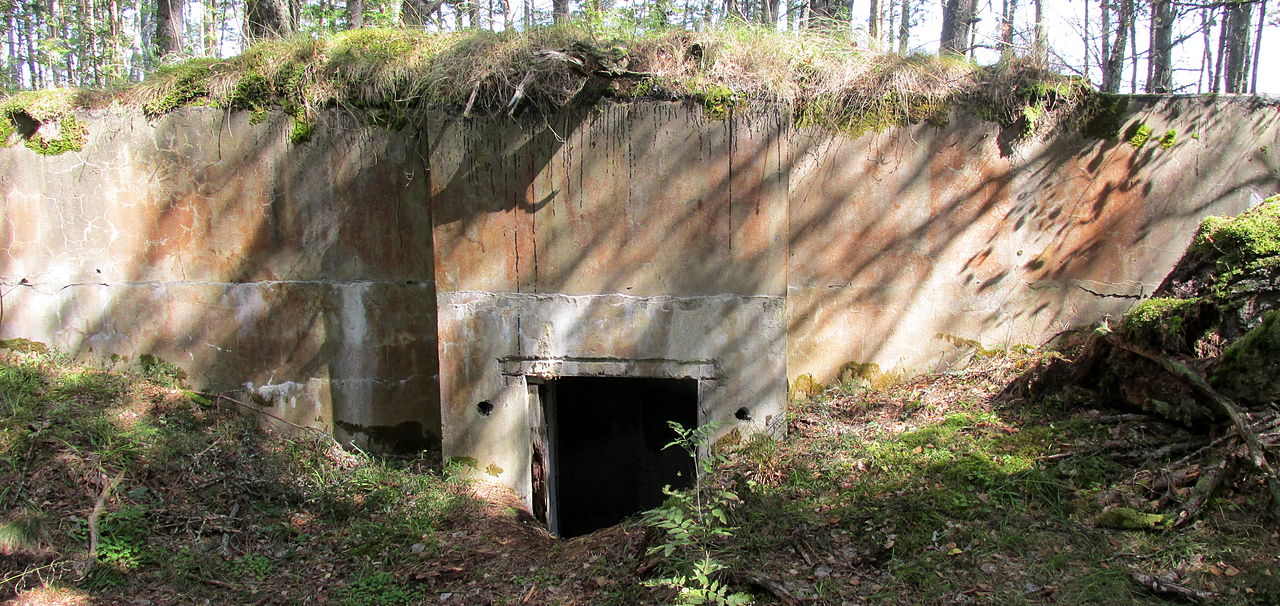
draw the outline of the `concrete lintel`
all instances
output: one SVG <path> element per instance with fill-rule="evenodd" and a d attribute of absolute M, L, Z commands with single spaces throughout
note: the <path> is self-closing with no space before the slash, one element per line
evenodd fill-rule
<path fill-rule="evenodd" d="M 529 358 L 510 357 L 498 359 L 502 374 L 509 376 L 523 376 L 541 378 L 553 378 L 565 376 L 670 378 L 686 378 L 702 380 L 715 380 L 718 376 L 715 364 L 710 361 L 683 361 L 659 359 L 576 358 Z"/>

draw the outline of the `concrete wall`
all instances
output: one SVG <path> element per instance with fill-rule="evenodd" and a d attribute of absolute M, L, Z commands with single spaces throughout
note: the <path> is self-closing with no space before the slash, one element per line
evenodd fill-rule
<path fill-rule="evenodd" d="M 1012 150 L 1000 128 L 959 113 L 945 126 L 919 125 L 853 139 L 829 132 L 794 128 L 785 109 L 735 110 L 728 120 L 705 120 L 699 107 L 673 101 L 618 104 L 522 122 L 430 116 L 416 130 L 392 134 L 334 117 L 317 127 L 317 141 L 290 146 L 286 117 L 251 126 L 244 115 L 194 109 L 150 123 L 128 114 L 91 116 L 87 151 L 44 160 L 19 147 L 0 151 L 5 316 L 0 336 L 27 336 L 86 353 L 156 354 L 183 363 L 214 387 L 242 386 L 294 421 L 334 426 L 345 437 L 388 442 L 440 431 L 445 454 L 470 457 L 481 476 L 528 490 L 528 372 L 676 376 L 699 375 L 702 419 L 725 422 L 724 433 L 781 429 L 789 381 L 806 374 L 823 383 L 878 365 L 881 369 L 933 369 L 962 353 L 958 338 L 994 345 L 1038 342 L 1061 328 L 1124 310 L 1132 301 L 1089 293 L 1135 295 L 1150 292 L 1174 262 L 1203 215 L 1235 213 L 1280 189 L 1280 113 L 1275 105 L 1245 98 L 1134 98 L 1126 125 L 1145 121 L 1157 135 L 1175 128 L 1179 141 L 1171 148 L 1083 138 L 1067 131 Z M 741 406 L 753 413 L 745 422 L 732 416 Z"/>
<path fill-rule="evenodd" d="M 340 437 L 370 446 L 421 448 L 439 432 L 432 248 L 423 171 L 414 137 L 363 126 L 338 117 L 316 127 L 317 139 L 298 147 L 288 143 L 289 118 L 277 114 L 262 124 L 250 124 L 247 114 L 195 108 L 150 122 L 135 113 L 98 113 L 86 117 L 90 136 L 85 151 L 43 159 L 22 146 L 0 150 L 0 276 L 5 284 L 0 337 L 23 336 L 89 356 L 154 354 L 188 368 L 199 386 L 257 400 L 293 423 L 330 428 Z"/>
<path fill-rule="evenodd" d="M 1138 97 L 1131 102 L 1125 128 L 1144 122 L 1153 130 L 1152 141 L 1139 149 L 1122 139 L 1097 140 L 1061 131 L 1036 144 L 1007 150 L 1007 133 L 969 116 L 957 115 L 943 128 L 924 125 L 848 140 L 815 130 L 789 136 L 788 372 L 791 377 L 810 372 L 820 383 L 837 379 L 840 373 L 871 362 L 883 368 L 936 368 L 955 353 L 951 336 L 991 345 L 1039 342 L 1057 331 L 1125 310 L 1133 301 L 1090 294 L 1150 294 L 1179 258 L 1201 218 L 1210 214 L 1234 214 L 1280 190 L 1280 107 L 1248 97 Z M 1165 150 L 1155 140 L 1170 129 L 1177 130 L 1177 143 Z"/>
<path fill-rule="evenodd" d="M 671 366 L 708 362 L 716 369 L 716 389 L 703 396 L 703 419 L 722 422 L 721 435 L 781 429 L 788 381 L 806 374 L 823 383 L 876 369 L 909 371 L 938 368 L 966 352 L 957 342 L 975 341 L 987 346 L 1038 343 L 1060 329 L 1124 310 L 1133 300 L 1106 296 L 1148 294 L 1173 265 L 1203 215 L 1236 213 L 1280 189 L 1276 148 L 1280 119 L 1276 106 L 1250 99 L 1134 98 L 1126 124 L 1147 123 L 1156 136 L 1176 128 L 1179 142 L 1169 148 L 1056 133 L 1046 140 L 1011 148 L 1009 133 L 968 115 L 956 114 L 945 127 L 921 125 L 853 139 L 825 131 L 793 129 L 787 113 L 774 107 L 734 112 L 728 120 L 705 120 L 698 108 L 679 103 L 621 103 L 516 128 L 505 123 L 446 121 L 429 128 L 440 333 L 444 452 L 469 457 L 478 475 L 527 491 L 530 417 L 524 375 L 501 370 L 510 360 L 597 360 L 634 366 L 641 359 Z M 747 422 L 731 415 L 741 405 L 753 411 Z M 489 415 L 479 412 L 480 401 L 495 405 Z"/>

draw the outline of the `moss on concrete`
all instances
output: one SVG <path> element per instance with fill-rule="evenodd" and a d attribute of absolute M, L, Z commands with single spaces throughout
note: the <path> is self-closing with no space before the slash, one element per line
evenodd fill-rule
<path fill-rule="evenodd" d="M 11 146 L 20 139 L 24 146 L 41 155 L 51 156 L 73 151 L 80 151 L 87 140 L 87 131 L 73 113 L 80 105 L 80 91 L 66 88 L 17 93 L 0 103 L 0 144 Z M 48 130 L 56 130 L 57 136 L 49 136 Z"/>
<path fill-rule="evenodd" d="M 1275 196 L 1266 200 L 1259 206 L 1235 217 L 1208 217 L 1201 223 L 1192 245 L 1192 250 L 1198 253 L 1218 256 L 1221 269 L 1231 269 L 1262 258 L 1280 254 L 1280 196 Z"/>
<path fill-rule="evenodd" d="M 1129 110 L 1129 98 L 1124 96 L 1106 93 L 1092 93 L 1081 106 L 1080 114 L 1081 132 L 1089 137 L 1101 139 L 1113 139 L 1120 136 L 1123 124 Z"/>
<path fill-rule="evenodd" d="M 214 67 L 219 64 L 215 59 L 193 59 L 183 63 L 162 69 L 150 79 L 162 82 L 155 94 L 142 103 L 142 109 L 147 116 L 153 118 L 183 107 L 208 104 L 211 81 L 214 75 Z"/>
<path fill-rule="evenodd" d="M 1150 139 L 1152 134 L 1152 128 L 1143 122 L 1135 122 L 1126 132 L 1127 142 L 1136 149 L 1142 149 Z"/>
<path fill-rule="evenodd" d="M 813 378 L 812 374 L 803 374 L 796 377 L 791 383 L 789 391 L 793 401 L 802 401 L 819 395 L 824 391 L 824 387 Z"/>
<path fill-rule="evenodd" d="M 1184 329 L 1189 315 L 1195 312 L 1197 307 L 1202 301 L 1197 298 L 1184 299 L 1178 298 L 1151 298 L 1138 303 L 1123 317 L 1119 330 L 1128 338 L 1143 345 L 1165 348 L 1185 338 Z"/>
<path fill-rule="evenodd" d="M 693 89 L 693 97 L 701 103 L 706 117 L 716 120 L 723 120 L 727 118 L 733 106 L 739 102 L 739 95 L 731 88 L 721 83 L 713 83 Z"/>

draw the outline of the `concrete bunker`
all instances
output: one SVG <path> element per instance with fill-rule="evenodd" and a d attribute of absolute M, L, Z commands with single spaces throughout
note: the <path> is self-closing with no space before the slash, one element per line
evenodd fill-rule
<path fill-rule="evenodd" d="M 700 396 L 715 389 L 714 364 L 644 361 L 518 360 L 504 363 L 504 374 L 525 382 L 528 402 L 530 502 L 534 515 L 554 534 L 568 539 L 616 524 L 630 516 L 663 503 L 665 486 L 680 489 L 691 487 L 697 470 L 695 461 L 680 447 L 666 448 L 677 436 L 670 422 L 693 428 L 705 422 L 705 415 L 700 407 Z"/>

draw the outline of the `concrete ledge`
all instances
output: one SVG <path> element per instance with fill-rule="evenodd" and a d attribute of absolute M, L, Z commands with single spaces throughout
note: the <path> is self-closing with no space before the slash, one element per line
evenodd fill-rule
<path fill-rule="evenodd" d="M 719 373 L 711 361 L 694 361 L 690 362 L 657 359 L 637 360 L 606 358 L 512 358 L 499 359 L 502 374 L 510 376 L 523 376 L 541 378 L 552 378 L 570 376 L 652 378 L 683 378 L 703 380 L 715 380 Z"/>

